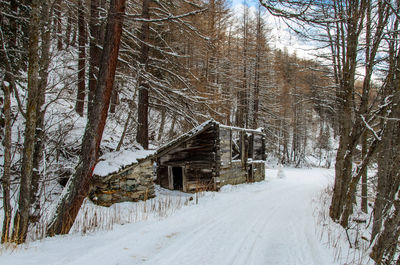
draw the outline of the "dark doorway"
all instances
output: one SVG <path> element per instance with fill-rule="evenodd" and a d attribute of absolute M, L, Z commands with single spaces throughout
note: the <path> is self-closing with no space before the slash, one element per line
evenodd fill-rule
<path fill-rule="evenodd" d="M 250 164 L 248 170 L 248 182 L 254 182 L 254 175 L 253 166 L 254 165 Z"/>
<path fill-rule="evenodd" d="M 182 190 L 183 188 L 183 176 L 182 167 L 174 167 L 172 168 L 173 178 L 173 186 L 174 190 Z"/>

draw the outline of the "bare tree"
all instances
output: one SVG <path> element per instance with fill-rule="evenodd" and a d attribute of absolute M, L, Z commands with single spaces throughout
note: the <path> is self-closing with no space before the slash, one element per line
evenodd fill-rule
<path fill-rule="evenodd" d="M 10 231 L 10 227 L 12 215 L 12 211 L 10 197 L 11 199 L 10 190 L 10 181 L 11 151 L 11 135 L 12 131 L 11 120 L 11 107 L 10 84 L 2 83 L 2 87 L 4 94 L 4 105 L 3 107 L 5 131 L 3 143 L 4 147 L 4 166 L 2 179 L 3 199 L 3 203 L 4 217 L 2 231 L 1 239 L 1 243 L 9 242 Z"/>
<path fill-rule="evenodd" d="M 39 94 L 39 39 L 40 33 L 39 29 L 40 23 L 40 7 L 41 1 L 37 0 L 32 1 L 29 34 L 28 63 L 28 93 L 26 111 L 25 132 L 24 145 L 22 157 L 21 179 L 18 204 L 18 208 L 14 218 L 14 223 L 12 237 L 12 241 L 19 244 L 24 242 L 26 238 L 28 230 L 32 185 L 32 180 L 34 152 L 36 139 L 35 137 L 37 118 L 37 105 Z"/>
<path fill-rule="evenodd" d="M 149 98 L 149 85 L 147 81 L 142 74 L 139 78 L 139 87 L 138 110 L 138 117 L 137 138 L 136 136 L 137 141 L 144 149 L 148 149 L 149 140 L 148 137 L 148 120 Z M 144 72 L 147 70 L 149 57 L 149 46 L 148 46 L 150 30 L 150 23 L 147 21 L 143 21 L 142 23 L 140 39 L 141 43 L 141 51 L 139 59 L 140 66 L 143 70 L 141 71 Z M 150 0 L 143 0 L 142 11 L 142 17 L 148 20 L 150 17 L 149 9 L 150 7 Z"/>
<path fill-rule="evenodd" d="M 87 36 L 86 32 L 85 13 L 85 6 L 83 0 L 78 0 L 78 40 L 79 49 L 78 70 L 78 81 L 77 98 L 75 108 L 76 112 L 81 116 L 83 116 L 85 94 L 85 83 L 86 77 L 85 79 L 86 45 Z"/>
<path fill-rule="evenodd" d="M 88 121 L 83 138 L 79 164 L 77 166 L 74 175 L 69 179 L 64 191 L 58 202 L 54 213 L 47 228 L 47 235 L 52 236 L 56 234 L 63 234 L 68 233 L 74 222 L 84 198 L 88 195 L 92 174 L 98 158 L 100 145 L 108 113 L 109 105 L 113 87 L 122 30 L 123 19 L 125 12 L 125 0 L 111 0 L 108 15 L 104 44 L 99 72 L 99 77 L 96 88 L 93 107 L 88 116 Z"/>
<path fill-rule="evenodd" d="M 88 113 L 92 105 L 96 87 L 98 75 L 98 69 L 99 67 L 101 50 L 99 46 L 103 44 L 99 41 L 101 40 L 100 15 L 100 5 L 99 0 L 90 0 L 90 11 L 89 28 L 90 38 L 89 61 L 89 82 L 88 105 Z"/>

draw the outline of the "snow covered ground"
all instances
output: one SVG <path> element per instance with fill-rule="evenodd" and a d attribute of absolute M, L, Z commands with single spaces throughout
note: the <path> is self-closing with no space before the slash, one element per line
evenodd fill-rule
<path fill-rule="evenodd" d="M 277 177 L 278 169 L 267 170 L 267 182 L 224 187 L 219 193 L 209 192 L 199 199 L 199 203 L 185 206 L 166 218 L 149 220 L 130 224 L 116 226 L 112 231 L 104 231 L 92 233 L 86 235 L 74 234 L 45 239 L 41 241 L 32 242 L 23 247 L 12 250 L 2 250 L 0 257 L 0 264 L 64 264 L 107 264 L 152 264 L 156 265 L 179 264 L 232 265 L 230 264 L 313 265 L 335 264 L 333 250 L 326 248 L 324 243 L 320 241 L 313 212 L 312 200 L 333 180 L 332 171 L 321 169 L 284 169 L 283 176 Z"/>

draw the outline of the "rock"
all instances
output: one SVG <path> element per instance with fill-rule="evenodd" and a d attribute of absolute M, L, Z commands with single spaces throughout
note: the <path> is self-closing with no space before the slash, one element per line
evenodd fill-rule
<path fill-rule="evenodd" d="M 94 176 L 94 179 L 89 197 L 95 204 L 103 206 L 110 206 L 114 203 L 130 201 L 134 202 L 139 200 L 143 200 L 155 197 L 155 193 L 153 179 L 153 164 L 150 158 L 125 168 L 119 172 L 106 176 L 107 177 Z"/>

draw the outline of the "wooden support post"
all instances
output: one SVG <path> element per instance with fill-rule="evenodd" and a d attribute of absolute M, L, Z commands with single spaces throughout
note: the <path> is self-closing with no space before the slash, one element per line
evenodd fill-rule
<path fill-rule="evenodd" d="M 186 183 L 187 182 L 186 177 L 186 166 L 183 166 L 182 169 L 182 190 L 183 192 L 187 192 L 187 188 Z"/>
<path fill-rule="evenodd" d="M 168 166 L 168 175 L 169 189 L 173 190 L 174 189 L 173 180 L 173 174 L 172 167 L 170 166 Z"/>
<path fill-rule="evenodd" d="M 232 162 L 232 144 L 233 146 L 232 139 L 232 129 L 228 130 L 230 131 L 230 159 L 229 163 L 231 166 Z"/>

